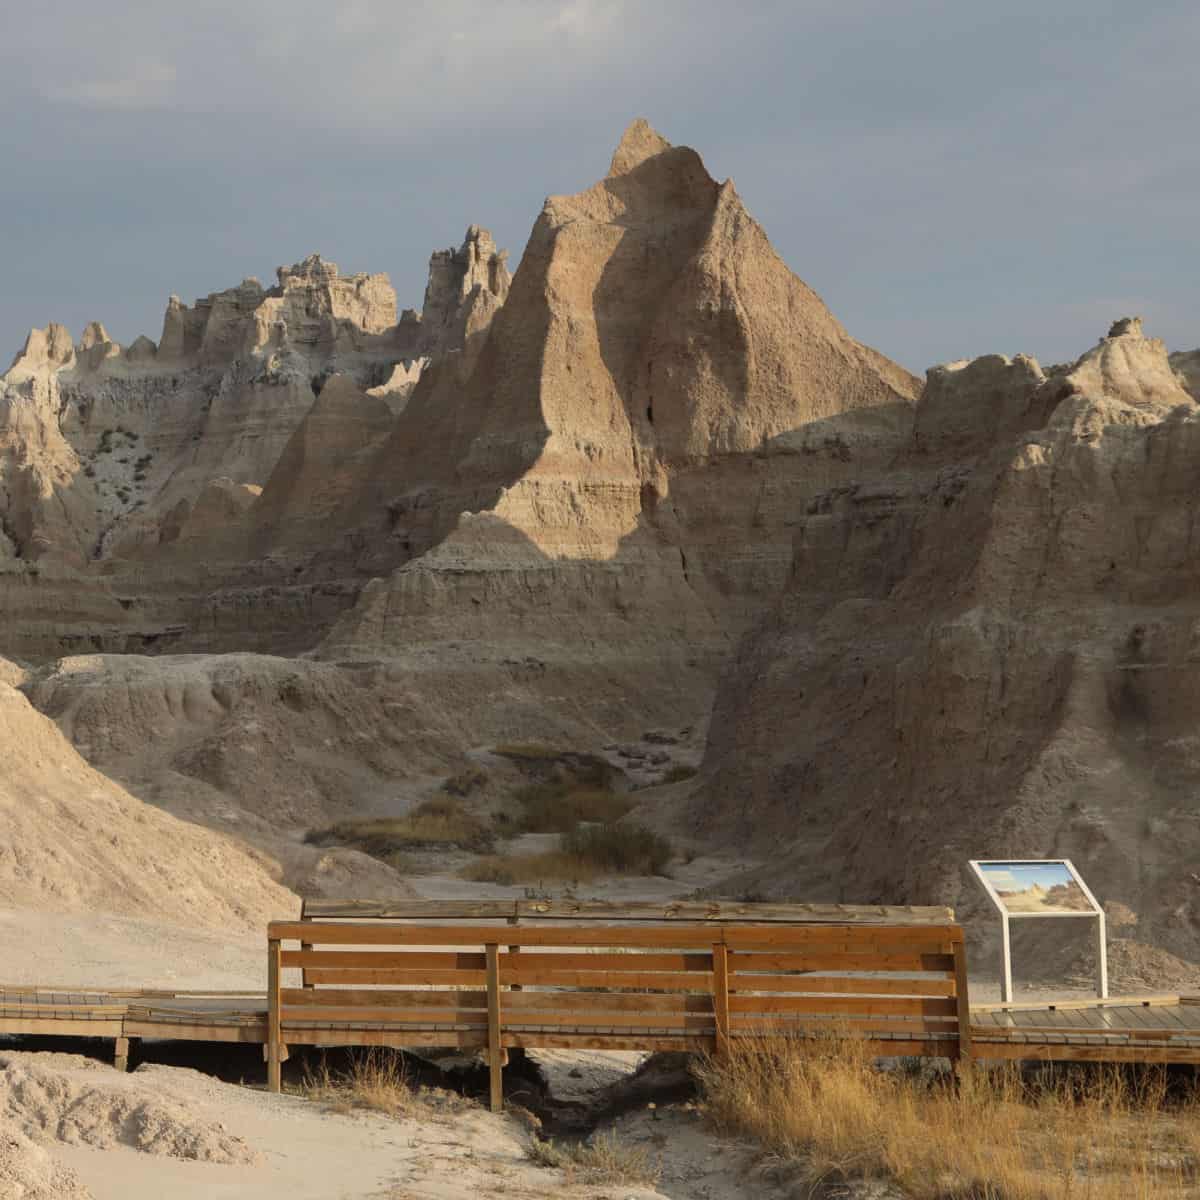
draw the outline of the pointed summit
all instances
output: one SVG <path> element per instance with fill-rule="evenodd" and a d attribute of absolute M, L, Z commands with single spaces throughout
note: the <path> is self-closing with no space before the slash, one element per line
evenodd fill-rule
<path fill-rule="evenodd" d="M 671 148 L 671 144 L 649 125 L 645 118 L 636 118 L 627 128 L 613 156 L 608 174 L 609 178 L 627 174 L 647 160 Z"/>

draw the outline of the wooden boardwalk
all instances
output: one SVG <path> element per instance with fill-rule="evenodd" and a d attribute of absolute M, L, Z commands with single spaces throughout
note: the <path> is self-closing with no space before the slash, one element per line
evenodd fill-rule
<path fill-rule="evenodd" d="M 1170 995 L 1108 999 L 1103 1001 L 1066 1001 L 1053 1004 L 982 1005 L 971 1008 L 971 1039 L 975 1057 L 986 1058 L 1163 1063 L 1200 1063 L 1200 997 Z"/>
<path fill-rule="evenodd" d="M 501 1069 L 511 1047 L 676 1049 L 721 1054 L 731 1039 L 774 1035 L 855 1037 L 883 1056 L 1171 1063 L 1200 1063 L 1200 998 L 1169 996 L 1055 1003 L 970 1006 L 961 929 L 940 910 L 887 910 L 833 906 L 649 906 L 474 904 L 403 902 L 394 906 L 326 901 L 305 920 L 273 923 L 267 933 L 267 993 L 0 987 L 0 1035 L 112 1038 L 117 1066 L 125 1068 L 131 1038 L 262 1044 L 271 1088 L 278 1088 L 289 1046 L 454 1046 L 484 1050 L 491 1070 L 493 1106 L 501 1101 Z"/>

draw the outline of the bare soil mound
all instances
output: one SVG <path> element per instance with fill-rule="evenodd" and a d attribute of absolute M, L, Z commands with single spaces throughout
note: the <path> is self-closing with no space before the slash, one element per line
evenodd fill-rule
<path fill-rule="evenodd" d="M 226 1132 L 222 1126 L 196 1116 L 192 1107 L 160 1086 L 151 1088 L 133 1076 L 122 1075 L 93 1060 L 71 1055 L 0 1054 L 0 1113 L 17 1130 L 38 1142 L 53 1141 L 102 1149 L 126 1146 L 145 1153 L 189 1160 L 228 1164 L 255 1164 L 261 1157 L 241 1138 Z"/>
<path fill-rule="evenodd" d="M 85 1186 L 73 1170 L 55 1162 L 44 1149 L 16 1130 L 7 1129 L 0 1132 L 0 1193 L 9 1200 L 92 1200 L 93 1193 Z"/>
<path fill-rule="evenodd" d="M 221 835 L 151 808 L 87 765 L 52 721 L 38 713 L 20 692 L 0 682 L 0 744 L 4 749 L 4 765 L 0 777 L 0 817 L 6 834 L 0 847 L 0 906 L 147 915 L 184 924 L 239 930 L 260 927 L 265 920 L 295 913 L 298 899 L 272 879 L 269 862 Z"/>

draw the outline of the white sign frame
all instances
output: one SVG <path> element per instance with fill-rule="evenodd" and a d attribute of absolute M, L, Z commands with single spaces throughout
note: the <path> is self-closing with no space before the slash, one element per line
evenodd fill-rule
<path fill-rule="evenodd" d="M 986 860 L 969 860 L 969 865 L 1000 916 L 1002 929 L 1001 999 L 1003 1003 L 1011 1003 L 1013 999 L 1011 960 L 1010 929 L 1010 919 L 1041 918 L 1082 918 L 1096 920 L 1096 986 L 1099 999 L 1108 999 L 1106 923 L 1104 910 L 1094 896 L 1071 861 L 1067 859 L 1026 860 L 1014 859 L 990 859 Z M 1018 867 L 1047 866 L 1063 866 L 1091 906 L 1091 910 L 1068 910 L 1024 913 L 1010 911 L 986 874 L 987 868 L 1014 866 Z"/>

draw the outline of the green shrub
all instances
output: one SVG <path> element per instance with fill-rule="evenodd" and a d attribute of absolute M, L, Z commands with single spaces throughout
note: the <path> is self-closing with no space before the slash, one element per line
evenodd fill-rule
<path fill-rule="evenodd" d="M 519 760 L 553 760 L 559 758 L 564 752 L 545 743 L 531 742 L 521 742 L 519 743 L 504 743 L 494 747 L 494 753 L 503 757 Z"/>

